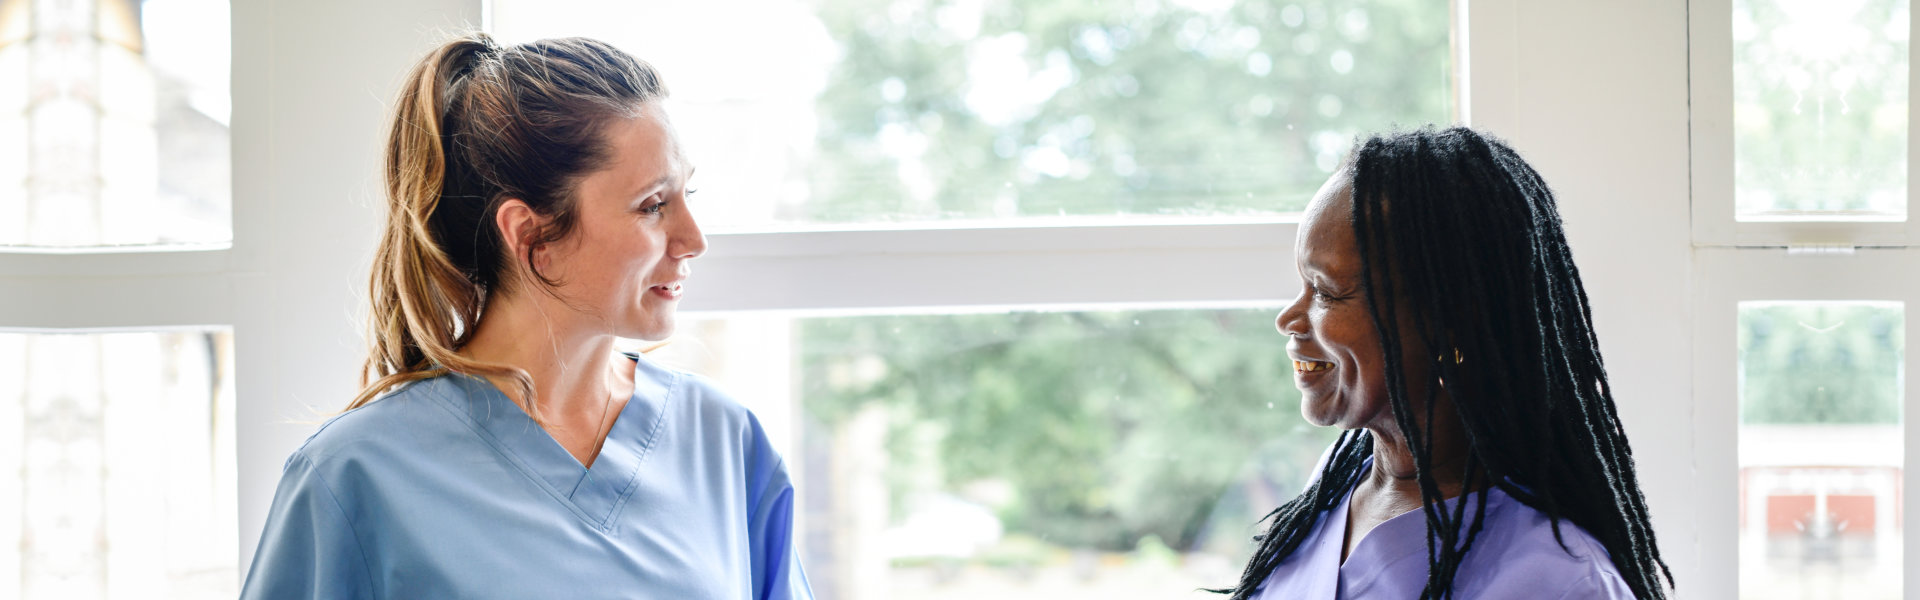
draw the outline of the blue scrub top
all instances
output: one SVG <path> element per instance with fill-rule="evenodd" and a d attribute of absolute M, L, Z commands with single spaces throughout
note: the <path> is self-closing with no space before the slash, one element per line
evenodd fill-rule
<path fill-rule="evenodd" d="M 458 374 L 415 382 L 377 401 L 332 418 L 289 458 L 241 598 L 649 598 L 795 600 L 813 597 L 793 547 L 793 489 L 782 461 L 754 415 L 704 378 L 664 368 L 636 355 L 635 392 L 615 421 L 592 468 L 587 469 L 489 382 Z"/>

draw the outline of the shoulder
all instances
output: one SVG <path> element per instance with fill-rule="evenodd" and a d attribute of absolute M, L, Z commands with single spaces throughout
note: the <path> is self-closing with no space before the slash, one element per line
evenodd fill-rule
<path fill-rule="evenodd" d="M 737 397 L 707 377 L 661 364 L 639 354 L 636 358 L 636 396 L 649 394 L 645 387 L 652 386 L 671 403 L 670 411 L 684 412 L 683 419 L 710 431 L 731 431 L 741 435 L 764 436 L 759 420 L 750 408 Z"/>
<path fill-rule="evenodd" d="M 729 454 L 736 453 L 754 481 L 764 481 L 784 478 L 784 460 L 773 446 L 761 421 L 748 404 L 707 377 L 659 364 L 644 356 L 636 356 L 636 396 L 650 393 L 641 386 L 652 386 L 668 400 L 666 411 L 677 436 L 686 436 L 700 447 Z"/>
<path fill-rule="evenodd" d="M 1475 541 L 1475 549 L 1469 553 L 1468 563 L 1477 563 L 1471 570 L 1487 574 L 1480 581 L 1484 597 L 1504 597 L 1496 590 L 1525 591 L 1525 597 L 1580 599 L 1632 599 L 1632 595 L 1604 546 L 1585 529 L 1565 519 L 1558 520 L 1556 538 L 1554 520 L 1538 510 L 1496 491 L 1501 506 L 1489 508 L 1491 520 Z"/>
<path fill-rule="evenodd" d="M 300 447 L 295 456 L 303 456 L 319 469 L 344 461 L 375 454 L 384 454 L 409 447 L 443 443 L 447 431 L 461 428 L 449 407 L 449 402 L 470 395 L 467 383 L 455 376 L 441 376 L 408 383 L 369 403 L 334 416 L 325 421 Z"/>

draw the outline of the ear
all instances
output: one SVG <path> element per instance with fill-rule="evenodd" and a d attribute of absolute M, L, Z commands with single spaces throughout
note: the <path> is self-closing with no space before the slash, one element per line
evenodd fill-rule
<path fill-rule="evenodd" d="M 524 266 L 522 257 L 526 256 L 529 248 L 534 245 L 546 219 L 537 213 L 525 201 L 515 198 L 509 198 L 503 202 L 495 212 L 494 225 L 498 230 L 502 244 L 511 265 Z M 544 260 L 536 252 L 536 260 Z"/>

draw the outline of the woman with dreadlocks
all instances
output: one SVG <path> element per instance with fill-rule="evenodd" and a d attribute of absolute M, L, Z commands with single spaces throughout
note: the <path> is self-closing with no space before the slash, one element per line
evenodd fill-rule
<path fill-rule="evenodd" d="M 1236 587 L 1219 591 L 1240 599 L 1423 598 L 1518 599 L 1663 598 L 1672 581 L 1658 550 L 1598 348 L 1588 302 L 1563 234 L 1551 192 L 1538 174 L 1504 143 L 1463 127 L 1373 137 L 1359 143 L 1343 168 L 1318 191 L 1300 224 L 1295 251 L 1304 291 L 1276 320 L 1288 343 L 1307 421 L 1344 429 L 1304 493 L 1270 513 L 1271 522 Z"/>

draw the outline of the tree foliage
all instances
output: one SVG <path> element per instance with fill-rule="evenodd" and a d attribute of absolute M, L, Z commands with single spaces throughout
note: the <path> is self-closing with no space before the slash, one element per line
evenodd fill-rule
<path fill-rule="evenodd" d="M 1448 2 L 1432 0 L 1191 2 L 1062 0 L 982 3 L 953 0 L 831 0 L 820 6 L 820 16 L 843 54 L 818 102 L 821 125 L 805 220 L 853 221 L 1117 214 L 1164 215 L 1298 212 L 1360 132 L 1451 121 L 1452 97 Z"/>
<path fill-rule="evenodd" d="M 955 0 L 822 0 L 817 12 L 841 54 L 819 99 L 818 154 L 810 159 L 809 199 L 782 219 L 821 222 L 909 221 L 1107 215 L 1238 215 L 1298 212 L 1359 133 L 1452 120 L 1449 2 L 1434 0 L 1190 0 L 982 2 Z M 1300 420 L 1289 362 L 1269 311 L 1120 311 L 838 318 L 806 321 L 800 333 L 804 393 L 812 415 L 832 423 L 871 403 L 885 403 L 894 419 L 892 484 L 900 495 L 929 486 L 952 490 L 987 481 L 1011 490 L 1011 498 L 995 506 L 1009 529 L 1066 545 L 1127 549 L 1151 534 L 1184 550 L 1201 541 L 1211 511 L 1228 510 L 1232 543 L 1243 545 L 1250 520 L 1292 494 L 1334 432 L 1308 428 Z M 1142 285 L 1179 285 L 1177 273 L 1142 273 Z M 1294 277 L 1290 264 L 1247 277 Z"/>
<path fill-rule="evenodd" d="M 1297 487 L 1306 475 L 1297 457 L 1316 455 L 1334 433 L 1303 427 L 1283 338 L 1273 331 L 1269 310 L 1226 311 L 1035 312 L 979 315 L 862 317 L 811 320 L 802 324 L 804 392 L 811 415 L 833 423 L 868 403 L 884 403 L 895 412 L 896 438 L 928 443 L 932 451 L 903 448 L 895 453 L 896 485 L 930 484 L 952 490 L 982 480 L 1004 482 L 1015 491 L 1010 502 L 998 507 L 1009 528 L 1065 544 L 1123 549 L 1150 533 L 1185 549 L 1197 539 L 1215 502 L 1236 482 L 1251 475 Z M 1295 459 L 1278 468 L 1250 474 L 1247 465 L 1263 447 Z"/>

